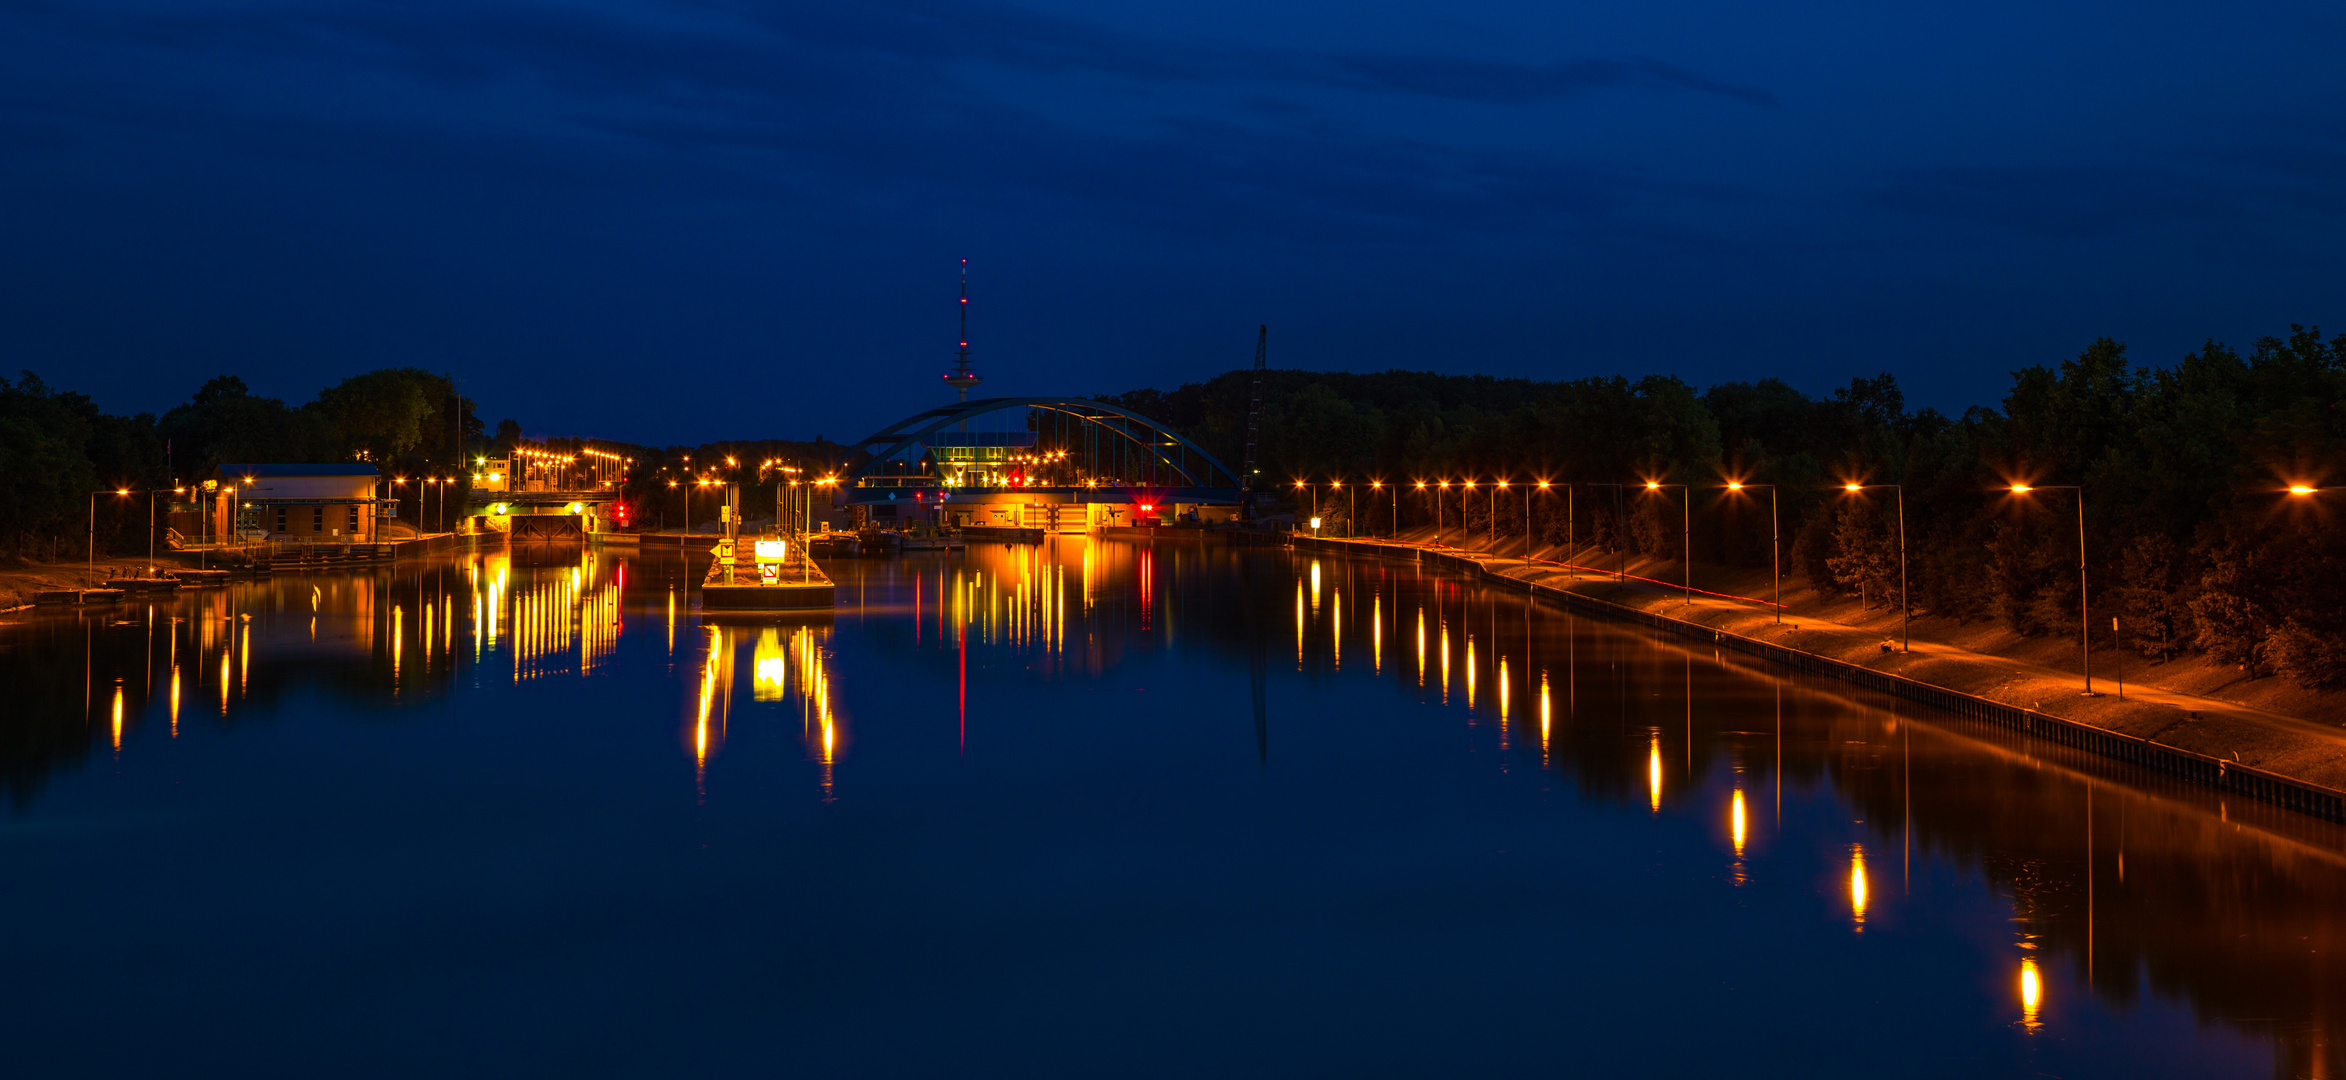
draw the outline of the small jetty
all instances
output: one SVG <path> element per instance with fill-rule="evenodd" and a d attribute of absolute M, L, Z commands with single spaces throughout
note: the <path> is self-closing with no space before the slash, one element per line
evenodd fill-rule
<path fill-rule="evenodd" d="M 729 488 L 724 514 L 729 533 L 718 543 L 700 592 L 704 614 L 829 613 L 835 608 L 835 584 L 814 560 L 808 538 L 775 533 L 754 537 L 738 536 L 738 491 Z"/>

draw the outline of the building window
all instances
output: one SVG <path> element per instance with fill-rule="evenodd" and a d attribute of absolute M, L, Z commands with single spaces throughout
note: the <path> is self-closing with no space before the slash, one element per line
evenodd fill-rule
<path fill-rule="evenodd" d="M 312 529 L 313 533 L 325 531 L 325 508 L 321 506 L 313 507 L 313 514 Z"/>
<path fill-rule="evenodd" d="M 275 513 L 275 527 L 273 531 L 281 533 L 286 532 L 288 528 L 288 510 L 284 507 L 277 507 Z"/>
<path fill-rule="evenodd" d="M 361 507 L 353 503 L 348 509 L 347 531 L 354 536 L 360 532 L 361 516 Z"/>

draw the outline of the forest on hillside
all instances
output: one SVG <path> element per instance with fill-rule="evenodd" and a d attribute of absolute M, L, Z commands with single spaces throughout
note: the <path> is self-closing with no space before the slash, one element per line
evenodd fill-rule
<path fill-rule="evenodd" d="M 1914 610 L 1964 621 L 1995 619 L 2023 635 L 2076 633 L 2080 624 L 2079 499 L 2095 636 L 2157 657 L 2189 652 L 2316 686 L 2346 680 L 2346 549 L 2337 528 L 2346 490 L 2290 495 L 2288 486 L 2346 485 L 2346 338 L 2296 326 L 2241 351 L 2211 340 L 2171 366 L 2136 365 L 2118 342 L 2102 338 L 2061 364 L 2020 367 L 1999 407 L 1975 406 L 1958 416 L 1908 406 L 1892 374 L 1856 379 L 1820 399 L 1773 378 L 1696 388 L 1672 376 L 1594 377 L 1549 381 L 1395 371 L 1368 374 L 1269 371 L 1258 455 L 1265 489 L 1292 498 L 1294 481 L 1402 484 L 1400 504 L 1361 509 L 1364 530 L 1433 522 L 1436 506 L 1413 483 L 1476 478 L 1482 496 L 1443 503 L 1446 524 L 1483 534 L 1493 526 L 1489 484 L 1504 477 L 1515 485 L 1496 501 L 1500 536 L 1532 530 L 1543 544 L 1574 538 L 1617 550 L 1675 559 L 1681 544 L 1680 492 L 1642 490 L 1645 481 L 1687 485 L 1694 560 L 1764 567 L 1771 557 L 1768 491 L 1775 484 L 1786 572 L 1883 607 L 1899 604 L 1899 497 Z M 1242 460 L 1253 373 L 1242 370 L 1172 390 L 1140 389 L 1103 398 L 1170 424 L 1237 468 Z M 1526 494 L 1522 484 L 1541 479 L 1582 486 L 1568 521 L 1563 497 Z M 1846 483 L 1898 486 L 1847 493 Z"/>

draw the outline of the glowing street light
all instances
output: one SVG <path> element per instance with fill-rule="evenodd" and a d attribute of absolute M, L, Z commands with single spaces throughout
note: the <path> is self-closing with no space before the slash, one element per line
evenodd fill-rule
<path fill-rule="evenodd" d="M 2083 511 L 2083 488 L 2077 485 L 2042 485 L 2034 486 L 2023 483 L 2012 483 L 2009 489 L 2016 494 L 2026 495 L 2032 492 L 2050 490 L 2070 490 L 2076 492 L 2079 556 L 2081 638 L 2081 664 L 2084 680 L 2084 696 L 2096 696 L 2091 687 L 2090 644 L 2090 607 L 2088 593 L 2085 522 Z"/>
<path fill-rule="evenodd" d="M 1497 550 L 1496 529 L 1497 521 L 1496 500 L 1499 492 L 1509 487 L 1509 480 L 1502 478 L 1497 480 L 1491 494 L 1491 544 L 1494 555 Z M 1527 535 L 1527 558 L 1528 554 L 1528 533 Z"/>
<path fill-rule="evenodd" d="M 1771 503 L 1771 536 L 1772 562 L 1774 581 L 1775 621 L 1780 625 L 1782 621 L 1780 538 L 1776 484 L 1749 484 L 1731 479 L 1726 486 L 1729 492 L 1740 493 L 1749 488 L 1765 488 L 1770 491 Z"/>
<path fill-rule="evenodd" d="M 94 570 L 95 532 L 95 504 L 97 497 L 110 494 L 120 497 L 130 495 L 130 489 L 122 488 L 109 491 L 95 491 L 91 493 L 89 535 L 89 568 Z"/>
<path fill-rule="evenodd" d="M 1648 479 L 1644 485 L 1648 491 L 1658 493 L 1665 489 L 1674 487 L 1681 490 L 1682 522 L 1682 544 L 1681 553 L 1683 601 L 1686 605 L 1691 605 L 1691 573 L 1690 566 L 1691 546 L 1690 511 L 1691 493 L 1685 484 L 1668 484 Z"/>
<path fill-rule="evenodd" d="M 1525 501 L 1526 529 L 1526 561 L 1531 558 L 1534 545 L 1533 518 L 1531 500 L 1528 492 Z M 1541 478 L 1537 483 L 1538 492 L 1546 493 L 1551 489 L 1551 481 Z M 1568 533 L 1570 529 L 1570 488 L 1567 484 L 1568 512 Z M 1571 571 L 1575 577 L 1577 571 Z M 1567 565 L 1571 565 L 1568 560 Z"/>
<path fill-rule="evenodd" d="M 1442 494 L 1448 490 L 1450 483 L 1447 479 L 1438 481 L 1435 494 L 1436 508 L 1436 528 L 1434 538 L 1435 545 L 1439 546 L 1441 542 L 1441 534 L 1443 525 Z"/>
<path fill-rule="evenodd" d="M 186 488 L 175 486 L 168 493 L 158 489 L 149 491 L 150 501 L 149 538 L 150 542 L 149 560 L 151 565 L 155 559 L 156 551 L 155 500 L 163 494 L 178 494 L 186 492 Z"/>
<path fill-rule="evenodd" d="M 1910 652 L 1910 619 L 1911 605 L 1908 599 L 1906 542 L 1902 484 L 1861 484 L 1855 481 L 1847 481 L 1842 485 L 1844 492 L 1855 495 L 1869 489 L 1886 488 L 1896 492 L 1899 527 L 1900 587 L 1902 629 L 1901 638 L 1901 652 Z M 2024 493 L 2032 489 L 2025 485 L 2015 485 L 2014 490 Z"/>

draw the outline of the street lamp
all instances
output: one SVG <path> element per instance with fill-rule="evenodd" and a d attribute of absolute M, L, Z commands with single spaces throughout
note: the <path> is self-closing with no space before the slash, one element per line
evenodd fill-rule
<path fill-rule="evenodd" d="M 1625 517 L 1623 502 L 1626 484 L 1596 482 L 1582 486 L 1609 487 L 1616 490 L 1614 527 L 1617 533 L 1623 530 Z M 1617 536 L 1617 580 L 1626 582 L 1626 542 L 1624 537 Z M 1571 510 L 1568 504 L 1568 515 Z"/>
<path fill-rule="evenodd" d="M 1436 527 L 1434 539 L 1435 546 L 1440 546 L 1443 522 L 1442 495 L 1449 487 L 1451 483 L 1446 479 L 1438 481 L 1436 491 Z"/>
<path fill-rule="evenodd" d="M 1497 522 L 1496 499 L 1500 491 L 1509 487 L 1509 480 L 1502 478 L 1497 481 L 1491 495 L 1491 543 L 1493 554 L 1497 554 L 1496 526 Z M 1527 537 L 1527 558 L 1528 556 L 1528 535 Z"/>
<path fill-rule="evenodd" d="M 109 494 L 125 497 L 131 493 L 129 489 L 123 488 L 109 491 L 102 490 L 91 492 L 89 535 L 89 549 L 88 564 L 90 569 L 94 571 L 95 533 L 95 504 L 97 497 Z"/>
<path fill-rule="evenodd" d="M 1526 549 L 1525 558 L 1527 562 L 1532 558 L 1534 536 L 1532 514 L 1532 500 L 1528 492 L 1525 498 L 1526 530 Z M 1537 482 L 1538 489 L 1541 493 L 1550 489 L 1549 481 L 1542 479 Z"/>
<path fill-rule="evenodd" d="M 162 494 L 178 494 L 184 492 L 186 488 L 174 486 L 168 493 L 157 489 L 149 492 L 150 498 L 150 507 L 149 536 L 150 544 L 149 559 L 151 565 L 156 555 L 155 500 Z"/>
<path fill-rule="evenodd" d="M 1461 548 L 1468 538 L 1469 514 L 1467 496 L 1476 487 L 1476 482 L 1470 477 L 1463 481 L 1461 487 Z"/>
<path fill-rule="evenodd" d="M 1866 485 L 1851 481 L 1842 485 L 1845 491 L 1854 495 L 1871 488 L 1887 488 L 1896 491 L 1899 527 L 1901 621 L 1901 652 L 1910 652 L 1910 617 L 1911 605 L 1907 595 L 1907 565 L 1902 484 L 1882 484 Z M 2024 485 L 2016 485 L 2014 491 L 2025 492 L 2031 489 Z M 2081 515 L 2081 572 L 2082 576 L 2082 519 Z M 2090 670 L 2087 677 L 2088 692 L 2090 692 Z"/>
<path fill-rule="evenodd" d="M 1772 562 L 1774 579 L 1776 622 L 1780 625 L 1782 621 L 1780 540 L 1777 491 L 1775 484 L 1749 484 L 1739 481 L 1730 481 L 1726 486 L 1730 492 L 1741 492 L 1750 488 L 1767 488 L 1771 493 L 1771 536 Z"/>
<path fill-rule="evenodd" d="M 1397 535 L 1398 529 L 1397 498 L 1391 505 L 1393 525 L 1392 534 Z M 1381 493 L 1383 486 L 1381 480 L 1376 480 L 1371 483 L 1372 490 Z M 1373 500 L 1372 502 L 1372 513 L 1373 511 Z"/>
<path fill-rule="evenodd" d="M 2087 571 L 2082 487 L 2075 485 L 2032 485 L 2016 483 L 2009 486 L 2013 493 L 2022 495 L 2041 490 L 2070 490 L 2076 492 L 2079 552 L 2081 632 L 2081 666 L 2084 677 L 2084 696 L 2096 696 L 2091 687 L 2089 599 L 2087 593 Z"/>
<path fill-rule="evenodd" d="M 1356 508 L 1356 487 L 1353 491 L 1347 491 L 1348 509 L 1346 538 L 1354 537 L 1353 515 Z M 1331 480 L 1331 490 L 1343 488 L 1341 478 Z"/>
<path fill-rule="evenodd" d="M 1683 484 L 1668 484 L 1650 480 L 1645 482 L 1646 490 L 1657 492 L 1670 487 L 1680 488 L 1682 495 L 1682 546 L 1681 550 L 1682 582 L 1685 604 L 1691 605 L 1690 536 L 1690 511 L 1691 491 Z"/>

